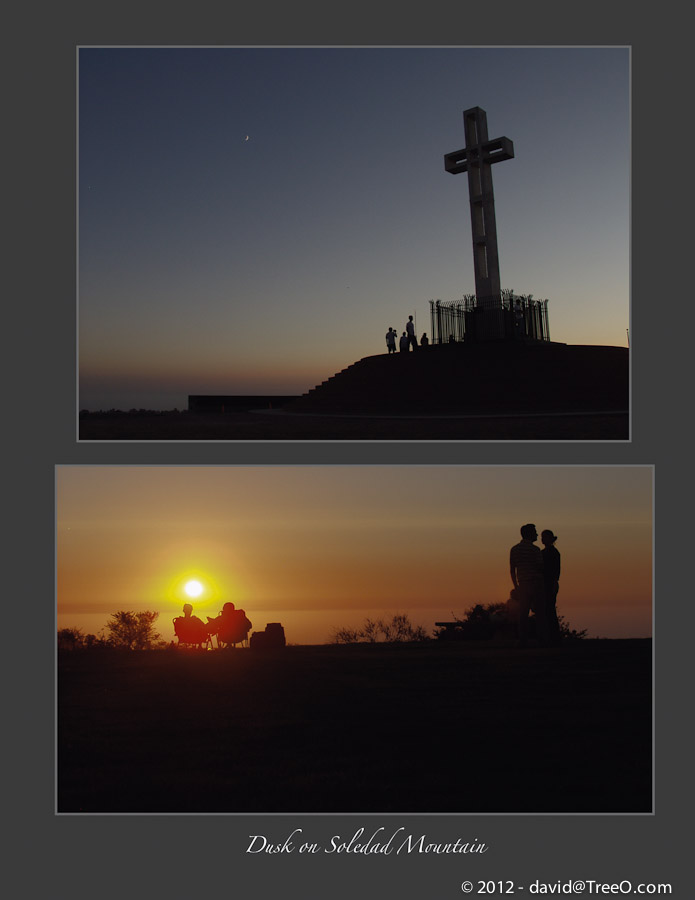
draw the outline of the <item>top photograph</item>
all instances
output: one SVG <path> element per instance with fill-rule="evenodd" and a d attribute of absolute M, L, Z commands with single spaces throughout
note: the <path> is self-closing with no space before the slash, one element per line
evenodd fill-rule
<path fill-rule="evenodd" d="M 428 441 L 630 441 L 630 51 L 628 47 L 94 47 L 77 50 L 77 438 L 81 441 Z"/>

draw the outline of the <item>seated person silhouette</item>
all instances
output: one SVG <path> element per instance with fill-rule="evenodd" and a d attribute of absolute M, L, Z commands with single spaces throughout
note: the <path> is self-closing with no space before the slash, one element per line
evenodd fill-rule
<path fill-rule="evenodd" d="M 242 609 L 237 610 L 232 602 L 225 603 L 221 612 L 215 619 L 208 618 L 208 626 L 212 632 L 216 634 L 219 642 L 233 645 L 244 641 L 252 627 L 252 624 Z"/>
<path fill-rule="evenodd" d="M 199 617 L 192 615 L 193 606 L 189 603 L 185 603 L 183 609 L 184 615 L 173 620 L 175 633 L 178 638 L 180 644 L 190 644 L 199 645 L 207 642 L 209 635 L 208 629 Z"/>

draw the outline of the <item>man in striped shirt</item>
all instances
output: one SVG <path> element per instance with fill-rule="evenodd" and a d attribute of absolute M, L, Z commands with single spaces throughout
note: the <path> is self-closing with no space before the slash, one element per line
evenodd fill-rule
<path fill-rule="evenodd" d="M 539 537 L 534 523 L 521 526 L 521 541 L 512 547 L 510 553 L 510 573 L 514 585 L 519 611 L 518 629 L 520 644 L 525 647 L 528 633 L 528 615 L 532 609 L 535 614 L 538 640 L 542 644 L 547 643 L 546 624 L 544 610 L 544 570 L 541 549 L 533 543 Z"/>

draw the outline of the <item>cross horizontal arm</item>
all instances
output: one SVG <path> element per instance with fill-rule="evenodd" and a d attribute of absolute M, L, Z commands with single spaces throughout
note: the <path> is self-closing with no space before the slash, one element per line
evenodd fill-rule
<path fill-rule="evenodd" d="M 445 171 L 455 174 L 468 171 L 469 162 L 475 164 L 478 159 L 485 163 L 492 164 L 496 162 L 514 158 L 513 142 L 504 136 L 472 147 L 468 147 L 451 153 L 445 154 L 444 159 Z"/>

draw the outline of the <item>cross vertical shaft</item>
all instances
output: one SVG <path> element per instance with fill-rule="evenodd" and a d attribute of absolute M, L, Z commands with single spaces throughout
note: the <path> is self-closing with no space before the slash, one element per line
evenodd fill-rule
<path fill-rule="evenodd" d="M 513 143 L 505 137 L 489 140 L 488 136 L 486 112 L 477 106 L 463 112 L 464 128 L 466 143 L 465 149 L 444 155 L 445 170 L 453 174 L 468 172 L 468 178 L 477 305 L 485 314 L 485 321 L 479 336 L 489 340 L 505 336 L 501 312 L 502 306 L 498 247 L 491 166 L 496 162 L 514 157 Z"/>

